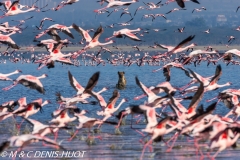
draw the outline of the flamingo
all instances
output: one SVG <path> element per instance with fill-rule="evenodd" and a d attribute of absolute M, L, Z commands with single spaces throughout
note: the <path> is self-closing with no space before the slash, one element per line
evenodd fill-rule
<path fill-rule="evenodd" d="M 101 140 L 102 139 L 101 136 L 97 136 L 93 137 L 89 135 L 90 131 L 91 128 L 96 125 L 99 124 L 99 125 L 104 123 L 111 124 L 117 124 L 114 122 L 105 121 L 98 119 L 94 118 L 90 118 L 84 115 L 89 112 L 85 110 L 83 110 L 79 113 L 74 113 L 75 116 L 78 117 L 79 124 L 76 127 L 77 131 L 76 129 L 75 133 L 67 140 L 70 141 L 74 138 L 81 128 L 87 128 L 89 129 L 88 138 L 97 138 Z"/>
<path fill-rule="evenodd" d="M 18 101 L 14 101 L 13 100 L 6 102 L 0 105 L 0 111 L 1 113 L 4 112 L 2 113 L 7 112 L 13 112 L 16 105 L 17 106 L 18 105 Z"/>
<path fill-rule="evenodd" d="M 221 65 L 217 65 L 215 73 L 215 75 L 211 80 L 208 86 L 205 87 L 205 92 L 208 91 L 215 90 L 222 87 L 229 86 L 233 83 L 228 82 L 225 84 L 221 85 L 217 84 L 218 81 L 222 73 L 222 70 Z"/>
<path fill-rule="evenodd" d="M 133 40 L 137 41 L 141 41 L 137 36 L 132 33 L 132 32 L 136 32 L 141 30 L 141 28 L 140 28 L 133 30 L 132 30 L 125 28 L 126 29 L 122 29 L 118 31 L 114 31 L 113 34 L 113 36 L 105 39 L 108 40 L 114 37 L 118 38 L 122 38 L 123 36 L 123 35 L 128 37 Z"/>
<path fill-rule="evenodd" d="M 12 72 L 6 74 L 0 73 L 0 80 L 5 81 L 10 81 L 8 80 L 12 81 L 12 79 L 8 78 L 10 76 L 15 74 L 22 73 L 22 71 L 20 70 L 14 70 L 16 71 Z"/>
<path fill-rule="evenodd" d="M 240 135 L 239 130 L 238 133 L 235 135 L 234 135 L 232 130 L 228 128 L 229 129 L 227 129 L 223 131 L 218 133 L 211 141 L 209 145 L 210 150 L 211 149 L 215 148 L 219 148 L 218 151 L 212 156 L 213 160 L 218 154 L 219 153 L 228 147 L 230 147 L 234 145 L 238 139 Z"/>
<path fill-rule="evenodd" d="M 20 49 L 20 48 L 10 37 L 10 35 L 17 33 L 14 31 L 9 34 L 7 35 L 0 34 L 0 42 L 4 44 L 7 44 L 9 49 L 9 47 L 10 47 L 14 49 Z"/>
<path fill-rule="evenodd" d="M 212 51 L 200 50 L 197 50 L 193 51 L 190 53 L 189 54 L 185 59 L 183 63 L 183 65 L 188 64 L 193 57 L 198 55 L 201 54 L 216 54 L 219 52 L 216 50 Z"/>
<path fill-rule="evenodd" d="M 151 10 L 159 8 L 164 5 L 160 3 L 163 1 L 161 1 L 155 4 L 151 2 L 147 3 L 143 2 L 145 5 L 149 7 L 148 10 Z"/>
<path fill-rule="evenodd" d="M 192 12 L 193 13 L 195 11 L 199 12 L 203 10 L 207 10 L 206 9 L 205 7 L 201 7 L 199 10 L 199 8 L 195 8 Z"/>
<path fill-rule="evenodd" d="M 100 40 L 98 40 L 101 35 L 103 32 L 104 31 L 102 26 L 100 26 L 95 33 L 92 39 L 83 49 L 79 51 L 76 55 L 72 56 L 72 58 L 77 58 L 77 56 L 78 56 L 82 53 L 88 49 L 94 48 L 94 47 L 98 46 L 102 46 L 114 43 L 114 42 L 113 40 L 108 41 L 110 42 L 102 43 L 98 41 Z"/>
<path fill-rule="evenodd" d="M 44 21 L 48 20 L 54 22 L 55 22 L 53 19 L 46 17 L 44 18 L 40 21 L 40 25 L 38 27 L 36 26 L 37 29 L 40 30 L 42 29 Z"/>
<path fill-rule="evenodd" d="M 139 2 L 137 1 L 139 0 L 134 0 L 125 2 L 119 1 L 110 0 L 107 6 L 103 8 L 96 10 L 94 10 L 94 12 L 98 12 L 102 10 L 104 10 L 108 8 L 116 7 L 121 6 L 128 6 L 132 4 L 133 3 Z"/>
<path fill-rule="evenodd" d="M 42 84 L 39 79 L 44 78 L 48 77 L 47 76 L 46 74 L 41 75 L 43 76 L 37 77 L 30 75 L 22 75 L 20 76 L 15 80 L 14 81 L 13 85 L 12 85 L 8 87 L 3 88 L 2 90 L 6 90 L 5 91 L 10 89 L 17 85 L 17 84 L 21 84 L 32 89 L 36 89 L 39 92 L 44 94 L 45 93 L 45 89 L 44 89 Z"/>
<path fill-rule="evenodd" d="M 140 6 L 135 10 L 134 15 L 135 16 L 138 10 L 145 9 L 143 6 Z"/>
<path fill-rule="evenodd" d="M 155 43 L 155 44 L 160 47 L 165 49 L 169 49 L 167 50 L 169 51 L 161 55 L 153 56 L 153 58 L 158 58 L 159 56 L 166 55 L 170 54 L 175 53 L 181 52 L 190 48 L 197 45 L 197 44 L 194 43 L 190 45 L 183 48 L 181 48 L 183 45 L 189 42 L 193 39 L 194 39 L 195 35 L 194 36 L 190 36 L 183 40 L 176 46 L 175 47 L 171 46 L 167 46 L 163 45 L 165 46 Z"/>
<path fill-rule="evenodd" d="M 227 51 L 223 54 L 224 55 L 217 60 L 219 60 L 223 58 L 225 58 L 229 57 L 229 54 L 233 54 L 238 57 L 240 57 L 240 51 L 237 49 L 232 49 Z M 230 58 L 231 60 L 231 55 Z"/>
<path fill-rule="evenodd" d="M 55 30 L 59 30 L 61 31 L 73 39 L 74 39 L 74 37 L 69 29 L 70 29 L 74 27 L 72 25 L 68 27 L 64 25 L 59 24 L 55 24 L 53 25 L 52 25 L 45 30 L 41 32 L 37 35 L 34 37 L 37 39 L 46 34 L 47 33 L 52 36 L 57 36 L 53 38 L 56 38 L 54 39 L 60 40 L 60 36 L 59 38 L 57 31 Z"/>
<path fill-rule="evenodd" d="M 11 6 L 10 6 L 8 11 L 2 16 L 0 18 L 2 18 L 6 16 L 11 16 L 23 13 L 26 13 L 34 10 L 37 9 L 33 6 L 30 8 L 26 10 L 21 10 L 18 8 L 19 4 L 19 1 L 14 1 Z"/>
<path fill-rule="evenodd" d="M 43 106 L 48 104 L 51 103 L 49 100 L 45 100 L 43 103 L 41 98 L 36 100 L 35 100 L 32 102 L 26 105 L 27 106 L 22 109 L 17 109 L 19 110 L 12 113 L 15 115 L 20 116 L 26 119 L 27 118 L 32 115 L 37 113 L 38 111 L 42 112 L 43 111 L 42 108 Z M 24 120 L 19 124 L 21 125 L 18 125 L 19 131 Z"/>
<path fill-rule="evenodd" d="M 89 43 L 93 40 L 92 39 L 88 32 L 83 29 L 75 24 L 74 22 L 72 25 L 75 30 L 80 33 L 85 40 L 87 40 L 85 41 Z"/>
<path fill-rule="evenodd" d="M 56 149 L 63 148 L 61 145 L 56 142 L 46 137 L 45 137 L 38 135 L 26 134 L 22 134 L 24 135 L 14 136 L 10 137 L 7 141 L 3 142 L 0 147 L 0 152 L 4 151 L 6 148 L 13 147 L 19 147 L 17 151 L 21 151 L 23 147 L 24 147 L 32 143 L 36 142 L 41 141 L 52 144 L 51 146 L 55 148 Z M 50 146 L 49 144 L 48 146 Z"/>
<path fill-rule="evenodd" d="M 64 54 L 61 53 L 61 48 L 63 47 L 63 43 L 61 42 L 60 42 L 55 46 L 57 47 L 52 48 L 52 51 L 51 48 L 48 49 L 50 53 L 50 56 L 47 58 L 42 59 L 44 60 L 40 60 L 36 62 L 34 63 L 36 63 L 40 62 L 40 66 L 42 63 L 43 65 L 37 68 L 40 69 L 45 66 L 47 66 L 49 70 L 49 68 L 54 68 L 54 61 L 59 62 L 70 65 L 74 65 L 71 61 L 71 60 L 64 57 L 68 57 L 73 55 L 72 53 Z M 51 45 L 50 47 L 52 47 Z"/>
<path fill-rule="evenodd" d="M 33 126 L 33 130 L 32 130 L 31 134 L 36 135 L 44 136 L 48 134 L 53 133 L 55 134 L 60 128 L 67 129 L 69 128 L 65 127 L 59 127 L 55 125 L 47 125 L 43 124 L 40 122 L 36 120 L 28 118 L 25 118 L 26 121 Z M 55 139 L 56 141 L 56 136 Z"/>
<path fill-rule="evenodd" d="M 187 9 L 183 9 L 175 8 L 166 13 L 167 14 L 177 11 L 181 10 L 185 10 Z"/>
<path fill-rule="evenodd" d="M 180 127 L 180 123 L 176 124 L 175 123 L 175 121 L 172 121 L 170 117 L 169 117 L 162 119 L 157 125 L 153 127 L 150 133 L 152 134 L 151 139 L 144 145 L 140 159 L 141 160 L 143 159 L 145 149 L 149 146 L 150 150 L 151 151 L 152 151 L 152 147 L 150 146 L 152 142 L 157 142 L 162 140 L 162 136 L 171 132 L 177 128 L 179 125 Z M 167 129 L 166 126 L 172 123 L 173 123 L 176 125 L 175 126 Z"/>

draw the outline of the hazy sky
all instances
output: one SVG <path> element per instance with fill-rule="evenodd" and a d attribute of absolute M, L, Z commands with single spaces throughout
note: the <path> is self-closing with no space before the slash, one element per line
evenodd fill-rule
<path fill-rule="evenodd" d="M 35 23 L 45 17 L 49 17 L 55 19 L 59 23 L 63 23 L 68 20 L 69 25 L 74 22 L 79 23 L 83 23 L 88 20 L 93 22 L 97 24 L 106 22 L 108 20 L 116 23 L 120 22 L 124 22 L 129 20 L 131 16 L 123 15 L 121 19 L 120 17 L 122 10 L 118 12 L 114 12 L 111 16 L 107 17 L 107 14 L 103 14 L 99 15 L 95 18 L 96 13 L 92 12 L 96 9 L 104 8 L 108 3 L 104 3 L 102 6 L 95 0 L 82 0 L 72 5 L 68 5 L 64 7 L 58 11 L 49 11 L 44 13 L 42 12 L 33 12 L 14 16 L 5 18 L 0 20 L 2 22 L 8 21 L 13 19 L 15 20 L 23 18 L 27 18 L 33 14 L 34 18 L 28 21 L 27 24 L 30 22 Z M 199 0 L 200 4 L 198 4 L 191 2 L 185 2 L 186 7 L 185 8 L 186 10 L 176 12 L 166 15 L 167 19 L 174 21 L 178 21 L 184 14 L 185 18 L 191 19 L 197 16 L 202 16 L 202 17 L 210 15 L 214 15 L 216 16 L 220 14 L 231 14 L 232 16 L 236 16 L 240 15 L 240 10 L 237 14 L 235 11 L 240 4 L 240 0 Z M 139 10 L 137 14 L 134 18 L 133 22 L 141 21 L 141 17 L 145 14 L 154 14 L 158 13 L 160 14 L 164 14 L 174 8 L 179 8 L 175 1 L 167 5 L 165 5 L 158 9 L 150 10 Z M 129 6 L 129 12 L 134 13 L 136 9 L 140 6 L 145 6 L 143 2 L 152 2 L 156 3 L 160 1 L 154 0 L 148 1 L 138 0 L 140 1 Z M 45 2 L 51 4 L 45 9 L 55 6 L 63 0 L 45 0 Z M 206 7 L 207 11 L 192 13 L 192 9 L 202 7 Z M 22 4 L 27 3 L 28 1 L 28 6 L 36 0 L 21 0 Z M 43 5 L 42 1 L 44 0 L 39 0 L 42 2 L 38 2 L 37 5 Z M 162 3 L 164 3 L 168 0 L 162 0 Z M 110 8 L 109 11 L 111 11 L 115 8 Z M 121 0 L 124 1 L 131 1 L 129 0 Z M 161 21 L 165 21 L 162 18 Z"/>

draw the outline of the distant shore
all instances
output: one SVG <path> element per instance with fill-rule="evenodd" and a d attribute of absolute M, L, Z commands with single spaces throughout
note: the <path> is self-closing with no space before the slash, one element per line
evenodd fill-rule
<path fill-rule="evenodd" d="M 118 51 L 133 52 L 139 52 L 136 48 L 134 48 L 131 46 L 121 45 L 116 46 L 120 49 L 115 48 L 117 47 L 108 46 L 104 46 L 114 52 Z M 236 45 L 231 46 L 227 47 L 222 45 L 211 45 L 214 49 L 220 51 L 224 51 L 232 49 L 236 49 L 240 50 L 240 46 Z M 139 49 L 143 51 L 140 52 L 148 51 L 154 51 L 158 52 L 158 51 L 162 52 L 167 51 L 159 47 L 155 48 L 150 48 L 149 46 L 143 45 L 142 46 L 138 46 Z M 80 46 L 67 46 L 69 47 L 64 47 L 62 50 L 62 52 L 74 52 L 82 49 L 84 47 Z M 34 52 L 46 52 L 46 51 L 45 47 L 36 47 L 35 49 L 34 47 Z M 17 51 L 20 52 L 31 52 L 30 49 L 27 49 L 27 46 L 21 46 L 21 48 Z M 88 52 L 92 52 L 99 51 L 100 49 L 100 47 L 95 47 L 97 48 L 89 49 Z M 194 49 L 202 49 L 202 50 L 206 49 L 207 46 L 195 46 Z M 3 46 L 0 48 L 0 52 L 6 51 L 7 47 Z"/>

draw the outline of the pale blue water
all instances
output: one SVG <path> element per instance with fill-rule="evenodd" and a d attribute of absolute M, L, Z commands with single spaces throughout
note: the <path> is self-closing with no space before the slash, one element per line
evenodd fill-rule
<path fill-rule="evenodd" d="M 62 65 L 58 64 L 52 69 L 47 69 L 46 67 L 40 70 L 37 70 L 38 65 L 34 64 L 19 64 L 21 63 L 14 64 L 9 62 L 6 64 L 1 64 L 1 73 L 7 73 L 18 69 L 22 70 L 22 74 L 29 74 L 35 76 L 39 76 L 45 73 L 49 76 L 48 77 L 40 80 L 46 90 L 45 95 L 40 94 L 35 90 L 29 89 L 21 85 L 19 85 L 7 91 L 0 91 L 0 104 L 10 100 L 16 100 L 26 95 L 28 103 L 37 98 L 49 99 L 53 103 L 44 107 L 44 114 L 39 113 L 33 116 L 37 119 L 44 118 L 50 119 L 50 114 L 58 105 L 55 99 L 56 98 L 55 94 L 58 90 L 65 97 L 70 97 L 77 93 L 75 91 L 70 85 L 68 78 L 68 70 L 70 70 L 72 74 L 83 87 L 85 87 L 91 75 L 97 71 L 100 71 L 100 77 L 94 91 L 98 91 L 105 87 L 110 88 L 102 94 L 106 101 L 111 97 L 116 85 L 118 81 L 118 71 L 124 71 L 127 82 L 127 86 L 125 90 L 119 90 L 121 96 L 118 101 L 119 103 L 122 98 L 126 98 L 130 101 L 122 105 L 121 110 L 128 106 L 128 104 L 142 104 L 146 99 L 146 97 L 138 101 L 133 100 L 134 97 L 143 93 L 141 89 L 135 84 L 135 76 L 138 76 L 139 80 L 148 87 L 153 86 L 165 81 L 162 71 L 156 72 L 151 71 L 161 67 L 157 66 L 148 66 L 148 65 L 139 67 L 135 64 L 129 67 L 123 66 L 114 66 L 110 65 L 102 66 L 78 66 L 80 67 Z M 229 81 L 232 82 L 232 86 L 221 88 L 215 91 L 207 92 L 201 102 L 206 107 L 207 104 L 205 100 L 215 96 L 221 91 L 228 88 L 233 88 L 240 89 L 240 84 L 239 77 L 240 73 L 239 66 L 233 65 L 225 66 L 227 65 L 221 63 L 223 73 L 219 81 L 219 84 L 223 84 Z M 171 70 L 171 84 L 176 87 L 181 87 L 189 82 L 190 78 L 188 78 L 182 70 L 173 68 Z M 210 76 L 214 74 L 216 66 L 212 65 L 207 67 L 205 62 L 196 67 L 192 65 L 184 67 L 189 68 L 203 76 Z M 95 111 L 100 109 L 99 105 L 94 106 L 90 105 L 77 104 L 81 108 L 86 108 L 90 111 Z M 215 113 L 225 113 L 229 110 L 224 107 L 220 102 Z M 12 84 L 12 81 L 0 81 L 0 88 L 3 88 Z M 11 79 L 15 79 L 21 74 L 11 75 Z M 189 101 L 185 101 L 185 106 L 188 107 Z"/>
<path fill-rule="evenodd" d="M 135 84 L 135 76 L 138 76 L 140 81 L 149 87 L 154 86 L 165 81 L 162 71 L 153 73 L 152 71 L 161 67 L 159 66 L 147 66 L 138 67 L 135 64 L 129 67 L 123 66 L 114 66 L 110 65 L 93 67 L 94 66 L 78 66 L 80 67 L 62 65 L 58 64 L 52 69 L 44 68 L 40 70 L 37 70 L 38 65 L 34 64 L 13 64 L 8 62 L 7 64 L 1 64 L 1 73 L 7 73 L 19 69 L 23 71 L 21 74 L 30 74 L 35 76 L 39 76 L 45 73 L 50 77 L 41 80 L 47 94 L 43 95 L 34 90 L 25 87 L 21 85 L 15 87 L 8 91 L 0 91 L 0 104 L 10 100 L 16 100 L 26 95 L 28 103 L 38 98 L 49 99 L 53 103 L 43 107 L 44 113 L 38 113 L 30 117 L 45 123 L 51 119 L 51 113 L 59 106 L 56 102 L 55 92 L 59 91 L 65 97 L 69 97 L 77 93 L 75 91 L 70 85 L 67 72 L 70 70 L 72 74 L 83 87 L 85 87 L 90 76 L 97 71 L 100 71 L 100 77 L 94 91 L 98 91 L 107 86 L 110 89 L 102 94 L 106 101 L 111 97 L 118 79 L 117 71 L 124 71 L 127 81 L 127 86 L 125 90 L 119 90 L 121 96 L 117 102 L 117 105 L 122 98 L 127 98 L 129 101 L 123 104 L 120 109 L 121 110 L 128 106 L 130 104 L 142 104 L 146 99 L 146 97 L 138 101 L 133 100 L 134 97 L 142 94 L 142 90 Z M 129 123 L 130 116 L 128 116 L 127 125 L 120 128 L 122 135 L 116 135 L 114 132 L 114 126 L 108 125 L 103 125 L 102 129 L 102 133 L 98 134 L 104 137 L 102 141 L 96 140 L 96 145 L 90 146 L 86 144 L 83 140 L 79 140 L 80 135 L 83 136 L 87 136 L 86 132 L 80 131 L 77 138 L 70 142 L 69 143 L 66 139 L 71 136 L 64 130 L 60 131 L 58 141 L 65 140 L 62 145 L 68 150 L 76 150 L 87 151 L 87 152 L 83 159 L 139 159 L 143 145 L 139 144 L 139 139 L 143 137 L 131 129 L 130 128 Z M 195 155 L 195 151 L 193 143 L 189 143 L 184 139 L 182 140 L 178 140 L 175 146 L 180 147 L 169 153 L 165 152 L 167 148 L 161 142 L 154 145 L 154 153 L 150 153 L 147 148 L 144 155 L 144 159 L 199 159 Z M 214 97 L 221 91 L 228 88 L 234 88 L 239 89 L 240 87 L 239 77 L 240 73 L 239 66 L 235 66 L 231 65 L 227 66 L 225 64 L 221 63 L 223 73 L 219 81 L 219 84 L 223 84 L 229 81 L 233 83 L 232 86 L 219 89 L 215 91 L 207 92 L 201 102 L 205 107 L 211 103 L 206 103 L 205 100 Z M 171 68 L 171 84 L 176 87 L 181 87 L 189 82 L 189 79 L 182 70 Z M 189 68 L 203 76 L 210 76 L 214 74 L 216 66 L 212 65 L 207 67 L 206 63 L 200 63 L 202 64 L 196 67 L 192 65 L 185 67 Z M 86 109 L 91 112 L 90 117 L 96 117 L 96 111 L 100 111 L 100 107 L 97 105 L 89 105 L 77 104 L 78 107 Z M 229 148 L 217 157 L 221 159 L 226 157 L 232 159 L 238 155 L 239 150 L 234 151 Z M 28 146 L 23 150 L 27 151 L 31 150 L 35 151 L 42 150 L 40 151 L 53 150 L 55 149 L 42 147 L 41 143 L 36 143 Z M 222 115 L 227 114 L 228 110 L 220 101 L 214 113 Z M 0 142 L 4 141 L 11 136 L 9 129 L 13 126 L 8 126 L 6 131 L 2 130 Z M 0 81 L 0 88 L 3 88 L 12 84 L 10 81 Z M 144 128 L 145 124 L 135 125 L 138 128 Z M 185 107 L 188 107 L 190 101 L 183 102 Z M 20 74 L 10 76 L 12 79 L 16 79 Z M 115 145 L 115 149 L 110 149 L 110 145 Z M 14 151 L 18 148 L 13 148 L 6 151 Z M 117 121 L 113 116 L 110 120 Z M 172 135 L 167 135 L 163 138 L 170 137 Z M 204 154 L 206 154 L 206 149 L 204 149 Z M 53 158 L 44 158 L 48 160 Z M 18 120 L 20 123 L 20 117 Z"/>

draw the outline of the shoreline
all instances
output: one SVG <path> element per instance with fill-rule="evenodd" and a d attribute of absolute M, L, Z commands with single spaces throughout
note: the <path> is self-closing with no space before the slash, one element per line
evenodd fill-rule
<path fill-rule="evenodd" d="M 121 51 L 128 52 L 141 52 L 150 51 L 152 52 L 167 51 L 165 48 L 165 50 L 159 47 L 155 48 L 148 48 L 150 47 L 145 45 L 141 46 L 138 46 L 141 51 L 139 51 L 131 46 L 122 45 L 118 45 L 120 46 L 116 46 L 120 49 L 116 49 L 116 47 L 109 46 L 105 46 L 105 48 L 111 49 L 109 50 L 116 52 L 114 51 L 123 52 Z M 37 52 L 46 52 L 46 51 L 45 47 L 38 47 L 34 48 L 34 51 L 29 51 L 31 50 L 26 48 L 29 46 L 23 46 L 18 50 L 15 52 L 28 52 L 32 53 Z M 237 49 L 240 50 L 240 46 L 236 45 L 227 47 L 222 45 L 211 45 L 215 50 L 222 51 L 233 49 Z M 62 48 L 62 52 L 74 52 L 82 49 L 84 47 L 82 46 L 70 46 Z M 207 46 L 196 46 L 195 45 L 194 50 L 199 49 L 205 50 Z M 97 47 L 92 49 L 86 50 L 92 52 L 99 51 L 100 49 L 100 47 Z M 0 52 L 6 51 L 7 47 L 5 46 L 4 46 L 0 48 Z"/>

